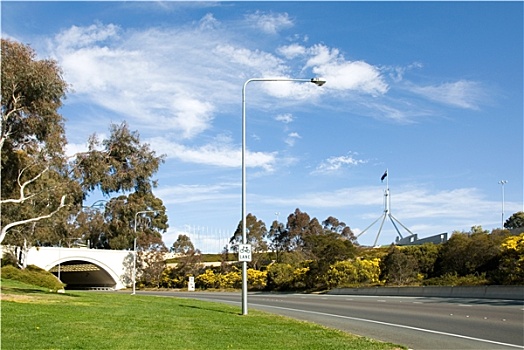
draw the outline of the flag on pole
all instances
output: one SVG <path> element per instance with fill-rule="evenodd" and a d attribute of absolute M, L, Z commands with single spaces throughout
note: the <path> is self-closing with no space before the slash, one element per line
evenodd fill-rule
<path fill-rule="evenodd" d="M 387 169 L 381 177 L 381 181 L 383 182 L 383 180 L 387 177 L 388 173 Z"/>

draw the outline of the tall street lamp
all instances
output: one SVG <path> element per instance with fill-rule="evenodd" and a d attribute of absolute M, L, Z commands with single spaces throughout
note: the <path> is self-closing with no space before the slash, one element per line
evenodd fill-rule
<path fill-rule="evenodd" d="M 501 224 L 501 229 L 504 229 L 504 200 L 505 202 L 504 195 L 504 185 L 509 181 L 505 180 L 502 180 L 497 183 L 500 184 L 501 184 L 502 190 L 502 210 L 501 215 L 502 213 Z"/>
<path fill-rule="evenodd" d="M 136 291 L 136 271 L 137 249 L 137 216 L 140 214 L 146 213 L 150 213 L 165 212 L 164 210 L 145 210 L 143 211 L 139 211 L 135 213 L 134 228 L 134 234 L 133 255 L 133 260 L 132 281 L 132 295 L 135 295 Z"/>
<path fill-rule="evenodd" d="M 242 93 L 242 244 L 247 244 L 246 227 L 246 217 L 247 213 L 246 208 L 246 160 L 245 162 L 246 149 L 246 88 L 249 83 L 255 81 L 264 81 L 268 82 L 270 81 L 293 82 L 310 82 L 320 86 L 324 85 L 327 82 L 318 78 L 304 79 L 282 78 L 253 78 L 246 81 L 243 86 Z M 242 315 L 248 315 L 247 292 L 247 261 L 242 261 Z"/>

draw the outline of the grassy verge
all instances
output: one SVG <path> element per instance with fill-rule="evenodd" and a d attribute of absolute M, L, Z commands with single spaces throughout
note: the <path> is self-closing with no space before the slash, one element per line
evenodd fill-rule
<path fill-rule="evenodd" d="M 222 304 L 167 297 L 159 297 L 100 292 L 71 292 L 64 294 L 49 293 L 47 289 L 3 279 L 2 283 L 1 324 L 1 349 L 163 349 L 309 349 L 313 350 L 344 349 L 362 350 L 375 349 L 404 349 L 402 347 L 358 337 L 310 323 L 302 322 L 253 310 L 246 316 L 240 316 L 238 308 Z"/>

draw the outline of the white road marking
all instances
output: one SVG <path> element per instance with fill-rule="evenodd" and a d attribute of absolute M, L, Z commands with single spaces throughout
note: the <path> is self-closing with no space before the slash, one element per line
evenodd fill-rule
<path fill-rule="evenodd" d="M 307 313 L 338 318 L 347 319 L 358 321 L 366 322 L 401 328 L 409 329 L 418 331 L 423 332 L 436 334 L 459 338 L 488 343 L 523 349 L 522 346 L 506 343 L 489 340 L 450 333 L 427 329 L 403 325 L 396 324 L 385 322 L 373 320 L 359 318 L 326 313 L 296 309 L 258 304 L 250 304 L 252 305 L 256 305 L 260 307 L 265 307 L 297 312 Z"/>

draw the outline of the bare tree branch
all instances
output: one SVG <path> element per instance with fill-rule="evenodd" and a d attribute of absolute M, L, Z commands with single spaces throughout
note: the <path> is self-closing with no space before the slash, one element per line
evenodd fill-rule
<path fill-rule="evenodd" d="M 48 214 L 37 217 L 19 221 L 13 222 L 4 226 L 1 231 L 0 234 L 0 244 L 2 243 L 6 235 L 7 231 L 13 227 L 33 222 L 35 222 L 52 217 L 55 214 L 62 208 L 66 206 L 65 202 L 66 196 L 67 195 L 63 195 L 61 199 L 60 204 L 54 211 Z"/>
<path fill-rule="evenodd" d="M 49 170 L 49 167 L 47 167 L 33 178 L 21 183 L 21 178 L 25 170 L 26 170 L 30 167 L 27 167 L 20 171 L 17 181 L 20 187 L 20 197 L 17 199 L 10 199 L 0 200 L 1 205 L 2 204 L 7 203 L 22 203 L 27 200 L 35 196 L 37 195 L 35 194 L 31 194 L 33 195 L 26 196 L 25 191 L 26 187 L 40 178 L 43 174 Z"/>

